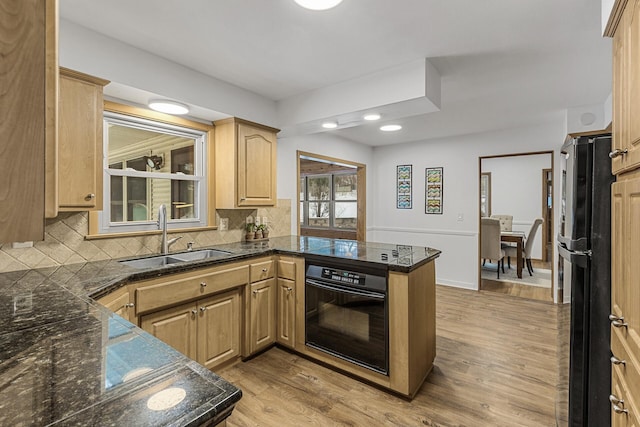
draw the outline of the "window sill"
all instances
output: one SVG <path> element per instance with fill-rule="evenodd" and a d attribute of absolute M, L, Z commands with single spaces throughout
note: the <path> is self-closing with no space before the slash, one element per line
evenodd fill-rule
<path fill-rule="evenodd" d="M 120 233 L 91 234 L 85 235 L 85 240 L 94 240 L 116 238 L 141 236 L 158 235 L 162 233 L 161 230 L 151 230 L 147 231 L 140 231 Z M 167 234 L 175 234 L 193 232 L 197 232 L 215 230 L 219 228 L 216 226 L 207 226 L 205 227 L 196 227 L 175 229 L 171 229 L 167 230 Z"/>

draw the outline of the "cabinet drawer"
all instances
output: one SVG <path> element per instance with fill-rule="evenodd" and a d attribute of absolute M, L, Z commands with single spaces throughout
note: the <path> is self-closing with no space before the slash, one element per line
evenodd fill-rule
<path fill-rule="evenodd" d="M 619 328 L 612 327 L 611 336 L 611 351 L 613 356 L 624 363 L 612 364 L 612 366 L 618 373 L 626 383 L 629 393 L 637 399 L 640 398 L 640 367 L 637 358 L 629 353 L 625 344 L 625 338 L 621 333 Z"/>
<path fill-rule="evenodd" d="M 251 283 L 257 282 L 263 280 L 274 277 L 274 265 L 273 260 L 263 261 L 265 262 L 252 263 L 250 266 L 250 277 Z"/>
<path fill-rule="evenodd" d="M 295 262 L 283 260 L 278 260 L 278 277 L 287 279 L 295 281 L 296 279 L 296 266 Z"/>
<path fill-rule="evenodd" d="M 610 402 L 612 427 L 636 427 L 640 426 L 638 421 L 639 417 L 638 407 L 633 395 L 629 388 L 629 384 L 625 379 L 619 368 L 622 365 L 615 365 L 612 371 L 612 378 Z M 614 405 L 618 407 L 618 412 L 614 409 Z M 619 398 L 619 401 L 614 400 Z"/>
<path fill-rule="evenodd" d="M 167 306 L 173 305 L 243 285 L 248 284 L 249 274 L 248 265 L 239 267 L 213 272 L 189 275 L 169 276 L 155 280 L 147 285 L 141 284 L 136 290 L 136 305 L 138 314 Z"/>

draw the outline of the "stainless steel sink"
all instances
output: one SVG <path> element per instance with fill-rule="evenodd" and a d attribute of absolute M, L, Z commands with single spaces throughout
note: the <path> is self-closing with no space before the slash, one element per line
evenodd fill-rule
<path fill-rule="evenodd" d="M 199 250 L 188 252 L 181 253 L 170 255 L 173 258 L 178 259 L 184 261 L 188 261 L 199 260 L 208 258 L 225 256 L 229 254 L 229 252 L 219 250 L 211 249 L 205 250 Z"/>
<path fill-rule="evenodd" d="M 226 256 L 229 252 L 211 249 L 206 250 L 200 250 L 189 252 L 179 253 L 168 255 L 163 255 L 140 259 L 125 261 L 120 261 L 121 264 L 134 268 L 140 269 L 155 268 L 169 265 L 210 258 Z"/>

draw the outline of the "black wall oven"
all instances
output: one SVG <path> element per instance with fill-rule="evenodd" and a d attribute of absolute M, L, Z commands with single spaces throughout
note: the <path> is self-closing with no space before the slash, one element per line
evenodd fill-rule
<path fill-rule="evenodd" d="M 353 263 L 328 262 L 324 259 L 311 260 L 307 259 L 305 290 L 305 339 L 306 345 L 388 376 L 388 315 L 386 270 Z"/>

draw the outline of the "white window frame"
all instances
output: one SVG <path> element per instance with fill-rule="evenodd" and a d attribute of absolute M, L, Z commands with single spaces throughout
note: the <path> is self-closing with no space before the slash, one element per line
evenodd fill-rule
<path fill-rule="evenodd" d="M 133 177 L 187 181 L 194 181 L 198 184 L 194 196 L 194 210 L 195 218 L 183 219 L 168 219 L 167 229 L 177 229 L 201 227 L 207 227 L 208 209 L 207 167 L 206 163 L 207 155 L 207 132 L 199 130 L 108 111 L 105 111 L 103 118 L 104 152 L 103 161 L 103 210 L 98 212 L 99 224 L 99 234 L 123 233 L 158 230 L 158 222 L 154 220 L 129 222 L 111 222 L 110 195 L 111 176 Z M 109 124 L 114 124 L 163 133 L 188 138 L 194 139 L 194 175 L 189 175 L 169 173 L 149 172 L 121 169 L 110 169 L 108 156 L 109 150 L 109 140 L 108 136 Z M 168 214 L 171 210 L 171 206 L 167 206 Z"/>

